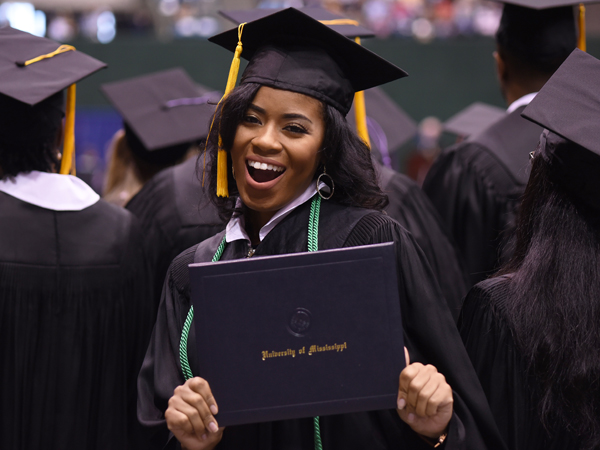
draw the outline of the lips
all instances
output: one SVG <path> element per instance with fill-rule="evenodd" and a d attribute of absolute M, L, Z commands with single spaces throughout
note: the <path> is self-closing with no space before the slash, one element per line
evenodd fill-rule
<path fill-rule="evenodd" d="M 247 160 L 248 172 L 250 176 L 255 182 L 260 183 L 266 183 L 274 180 L 283 174 L 285 168 L 281 166 L 266 163 L 262 163 L 257 161 Z"/>

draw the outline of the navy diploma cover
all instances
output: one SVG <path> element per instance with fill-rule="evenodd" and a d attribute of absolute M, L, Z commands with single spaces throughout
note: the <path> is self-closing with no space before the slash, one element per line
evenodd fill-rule
<path fill-rule="evenodd" d="M 190 274 L 195 327 L 200 365 L 200 376 L 208 381 L 219 407 L 218 421 L 221 426 L 382 409 L 396 408 L 399 374 L 405 366 L 398 283 L 394 243 L 367 246 L 190 265 Z"/>

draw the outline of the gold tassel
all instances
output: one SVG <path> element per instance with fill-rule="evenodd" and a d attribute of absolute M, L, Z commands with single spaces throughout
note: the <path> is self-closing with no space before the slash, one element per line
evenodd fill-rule
<path fill-rule="evenodd" d="M 585 8 L 584 4 L 580 4 L 579 7 L 578 26 L 579 30 L 578 43 L 578 48 L 583 51 L 586 51 L 586 40 L 585 17 Z"/>
<path fill-rule="evenodd" d="M 76 51 L 75 47 L 68 45 L 61 45 L 53 52 L 39 56 L 23 62 L 17 62 L 16 64 L 21 67 L 25 67 L 29 65 L 55 56 L 69 51 Z"/>
<path fill-rule="evenodd" d="M 364 96 L 364 91 L 360 91 L 355 93 L 354 101 L 355 111 L 355 118 L 358 137 L 359 136 L 370 149 L 371 147 L 366 117 L 366 108 Z M 355 42 L 360 45 L 361 45 L 360 37 L 355 37 Z"/>
<path fill-rule="evenodd" d="M 74 134 L 76 93 L 76 85 L 74 83 L 68 87 L 67 94 L 66 107 L 65 122 L 64 135 L 63 154 L 61 163 L 60 174 L 71 174 L 75 175 L 75 138 Z"/>
<path fill-rule="evenodd" d="M 355 20 L 351 19 L 334 19 L 332 20 L 321 20 L 319 21 L 320 23 L 328 26 L 339 25 L 348 25 L 359 26 L 359 22 Z"/>
<path fill-rule="evenodd" d="M 222 140 L 219 134 L 218 144 L 217 167 L 217 197 L 229 197 L 228 188 L 227 165 L 227 153 L 222 147 Z M 224 94 L 219 104 L 223 101 L 223 100 L 234 88 L 237 80 L 240 64 L 240 60 L 243 48 L 241 39 L 244 26 L 247 23 L 243 23 L 238 26 L 238 41 L 230 69 Z"/>
<path fill-rule="evenodd" d="M 228 191 L 227 168 L 227 153 L 221 146 L 221 139 L 219 136 L 219 146 L 217 158 L 217 197 L 228 197 L 229 195 Z"/>

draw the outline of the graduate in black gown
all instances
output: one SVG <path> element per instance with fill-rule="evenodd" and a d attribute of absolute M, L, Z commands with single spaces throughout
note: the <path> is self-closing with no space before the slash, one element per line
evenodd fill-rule
<path fill-rule="evenodd" d="M 435 275 L 454 318 L 458 318 L 463 299 L 470 286 L 465 265 L 458 255 L 457 249 L 430 200 L 413 180 L 391 168 L 391 155 L 416 134 L 417 128 L 416 123 L 384 93 L 381 88 L 373 87 L 355 95 L 355 101 L 347 115 L 348 123 L 356 130 L 359 137 L 369 145 L 381 189 L 387 195 L 389 202 L 384 211 L 411 233 L 424 253 Z M 353 20 L 332 13 L 321 7 L 308 7 L 300 10 L 316 20 L 323 21 L 332 29 L 353 40 L 373 37 L 373 32 L 360 26 Z M 257 19 L 279 10 L 271 9 L 263 10 L 250 10 L 222 11 L 220 13 L 237 24 Z M 365 97 L 360 99 L 359 94 Z"/>
<path fill-rule="evenodd" d="M 524 111 L 524 116 L 545 127 L 533 159 L 530 179 L 526 188 L 518 222 L 516 252 L 512 261 L 502 269 L 501 275 L 484 281 L 473 288 L 466 298 L 459 325 L 464 342 L 478 375 L 501 433 L 508 447 L 515 450 L 568 449 L 600 449 L 600 339 L 600 210 L 600 132 L 598 128 L 600 92 L 600 61 L 576 49 Z"/>
<path fill-rule="evenodd" d="M 0 354 L 0 446 L 4 449 L 129 449 L 136 440 L 136 381 L 153 323 L 148 272 L 142 248 L 141 230 L 134 216 L 121 208 L 106 203 L 84 182 L 69 174 L 73 160 L 73 128 L 68 126 L 74 114 L 72 99 L 73 83 L 103 67 L 102 63 L 69 47 L 10 28 L 2 28 L 0 32 L 2 77 L 0 81 L 0 340 L 2 344 Z M 65 103 L 63 89 L 69 86 L 62 158 L 60 149 Z"/>
<path fill-rule="evenodd" d="M 406 344 L 411 363 L 399 375 L 398 409 L 320 417 L 320 434 L 324 449 L 393 448 L 430 448 L 434 446 L 467 449 L 502 448 L 495 426 L 451 316 L 427 262 L 410 234 L 381 211 L 387 200 L 379 188 L 367 146 L 354 133 L 344 119 L 355 91 L 402 77 L 406 73 L 344 37 L 291 8 L 245 25 L 242 31 L 232 30 L 210 39 L 231 50 L 244 45 L 242 54 L 250 59 L 239 87 L 227 93 L 214 119 L 218 126 L 209 137 L 209 152 L 212 156 L 209 191 L 219 210 L 230 218 L 226 230 L 180 254 L 170 266 L 151 342 L 138 380 L 140 421 L 152 431 L 154 447 L 198 449 L 311 449 L 316 444 L 313 418 L 218 428 L 218 399 L 213 398 L 207 381 L 192 375 L 199 372 L 192 327 L 187 346 L 180 348 L 183 325 L 190 310 L 190 283 L 187 265 L 195 261 L 211 261 L 221 247 L 221 260 L 308 251 L 308 220 L 313 205 L 320 205 L 317 246 L 320 250 L 393 241 L 398 245 L 399 276 L 402 281 L 401 305 Z M 183 375 L 180 351 L 188 357 L 192 378 Z M 316 38 L 307 42 L 305 35 Z"/>
<path fill-rule="evenodd" d="M 553 73 L 576 46 L 575 23 L 571 6 L 538 10 L 506 3 L 496 37 L 497 50 L 494 54 L 500 86 L 508 107 L 506 117 L 464 141 L 443 151 L 429 171 L 422 187 L 434 204 L 463 257 L 473 284 L 486 278 L 499 268 L 500 264 L 507 261 L 512 253 L 516 211 L 528 177 L 528 154 L 537 143 L 542 128 L 521 118 L 521 112 Z M 537 7 L 550 6 L 543 0 L 536 0 Z"/>
<path fill-rule="evenodd" d="M 220 94 L 206 87 L 197 85 L 182 68 L 168 70 L 103 85 L 102 90 L 123 117 L 127 145 L 139 161 L 140 167 L 149 167 L 151 172 L 147 178 L 125 205 L 141 222 L 146 254 L 153 273 L 154 299 L 157 307 L 168 265 L 180 252 L 222 230 L 224 226 L 214 207 L 205 196 L 196 173 L 197 160 L 203 166 L 204 158 L 198 160 L 196 152 L 184 162 L 175 165 L 192 147 L 201 148 L 208 133 L 210 119 L 220 98 Z"/>

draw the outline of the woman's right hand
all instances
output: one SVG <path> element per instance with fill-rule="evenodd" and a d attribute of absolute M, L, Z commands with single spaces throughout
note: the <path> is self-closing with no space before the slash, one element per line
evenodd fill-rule
<path fill-rule="evenodd" d="M 186 381 L 184 385 L 180 385 L 174 390 L 174 394 L 169 400 L 165 416 L 168 428 L 180 442 L 184 450 L 211 450 L 220 442 L 224 428 L 219 428 L 215 416 L 218 412 L 218 408 L 207 381 L 199 377 L 195 377 Z"/>

